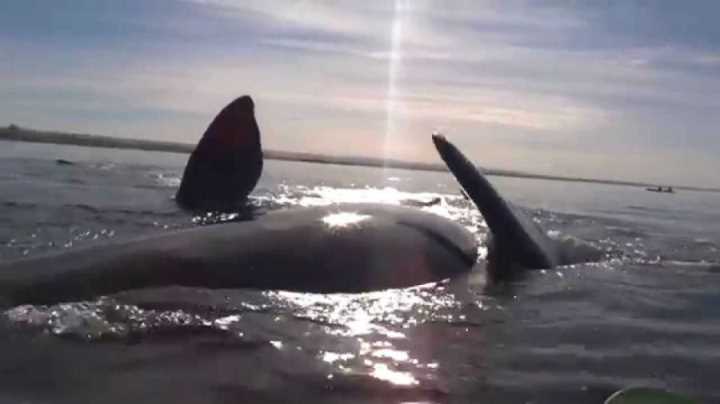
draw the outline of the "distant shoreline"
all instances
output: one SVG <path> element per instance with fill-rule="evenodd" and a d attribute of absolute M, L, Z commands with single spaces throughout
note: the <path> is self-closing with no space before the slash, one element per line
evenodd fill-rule
<path fill-rule="evenodd" d="M 127 149 L 190 154 L 196 145 L 186 143 L 111 137 L 107 136 L 35 130 L 11 125 L 7 127 L 0 127 L 0 141 L 12 141 L 80 146 L 89 147 Z M 412 170 L 431 171 L 448 171 L 444 165 L 360 157 L 337 157 L 306 153 L 269 150 L 264 150 L 263 155 L 267 159 L 306 162 L 310 163 L 392 168 Z M 590 183 L 639 187 L 656 187 L 661 184 L 626 181 L 554 176 L 528 173 L 505 170 L 485 169 L 486 174 L 494 176 Z M 664 186 L 671 186 L 677 190 L 685 190 L 707 192 L 720 192 L 720 188 L 683 186 L 682 185 L 662 184 Z"/>

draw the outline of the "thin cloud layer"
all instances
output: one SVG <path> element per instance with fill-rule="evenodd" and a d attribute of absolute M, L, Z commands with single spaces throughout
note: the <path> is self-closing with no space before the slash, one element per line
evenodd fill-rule
<path fill-rule="evenodd" d="M 635 2 L 570 4 L 563 2 L 446 2 L 405 0 L 357 2 L 185 0 L 107 2 L 58 0 L 54 2 L 8 1 L 0 22 L 0 121 L 41 128 L 195 142 L 215 112 L 235 96 L 249 93 L 255 98 L 266 147 L 330 154 L 378 156 L 417 161 L 437 161 L 428 134 L 442 129 L 482 165 L 552 174 L 720 186 L 712 168 L 719 166 L 720 141 L 717 135 L 720 79 L 720 30 L 712 19 L 719 7 L 712 1 L 678 5 Z"/>

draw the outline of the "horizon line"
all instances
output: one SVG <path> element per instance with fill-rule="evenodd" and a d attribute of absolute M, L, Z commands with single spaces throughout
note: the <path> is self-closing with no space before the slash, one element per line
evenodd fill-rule
<path fill-rule="evenodd" d="M 196 144 L 174 141 L 150 140 L 102 135 L 34 129 L 11 124 L 5 127 L 0 127 L 0 141 L 17 141 L 22 142 L 80 146 L 87 147 L 125 149 L 190 154 L 195 148 Z M 295 161 L 310 163 L 388 168 L 425 171 L 448 172 L 447 167 L 443 164 L 361 156 L 334 155 L 278 150 L 263 150 L 264 157 L 273 160 Z M 628 180 L 619 180 L 577 177 L 571 177 L 483 167 L 479 167 L 485 174 L 491 176 L 602 184 L 641 187 L 656 187 L 660 185 L 686 191 L 713 192 L 720 192 L 720 188 L 669 184 L 661 184 Z"/>

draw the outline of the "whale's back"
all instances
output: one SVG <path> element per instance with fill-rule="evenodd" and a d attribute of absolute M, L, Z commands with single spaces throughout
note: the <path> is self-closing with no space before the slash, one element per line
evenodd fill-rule
<path fill-rule="evenodd" d="M 241 288 L 276 289 L 309 292 L 358 292 L 411 286 L 443 279 L 471 269 L 476 260 L 477 248 L 474 236 L 461 226 L 439 216 L 415 209 L 382 205 L 338 205 L 329 207 L 294 209 L 269 213 L 253 221 L 218 224 L 126 241 L 115 242 L 62 253 L 0 264 L 0 289 L 12 304 L 43 303 L 83 299 L 125 290 L 167 286 L 184 286 L 210 288 Z"/>

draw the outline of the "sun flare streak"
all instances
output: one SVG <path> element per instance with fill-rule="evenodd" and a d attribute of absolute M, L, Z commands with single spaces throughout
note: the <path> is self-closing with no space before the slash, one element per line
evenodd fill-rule
<path fill-rule="evenodd" d="M 402 58 L 402 54 L 401 50 L 402 46 L 403 28 L 406 11 L 409 7 L 409 0 L 396 0 L 392 25 L 390 42 L 391 46 L 388 61 L 388 84 L 386 96 L 386 116 L 385 141 L 385 156 L 387 157 L 390 137 L 394 135 L 397 129 L 397 112 L 400 106 L 400 102 L 398 98 L 398 88 L 397 83 L 400 72 Z"/>

